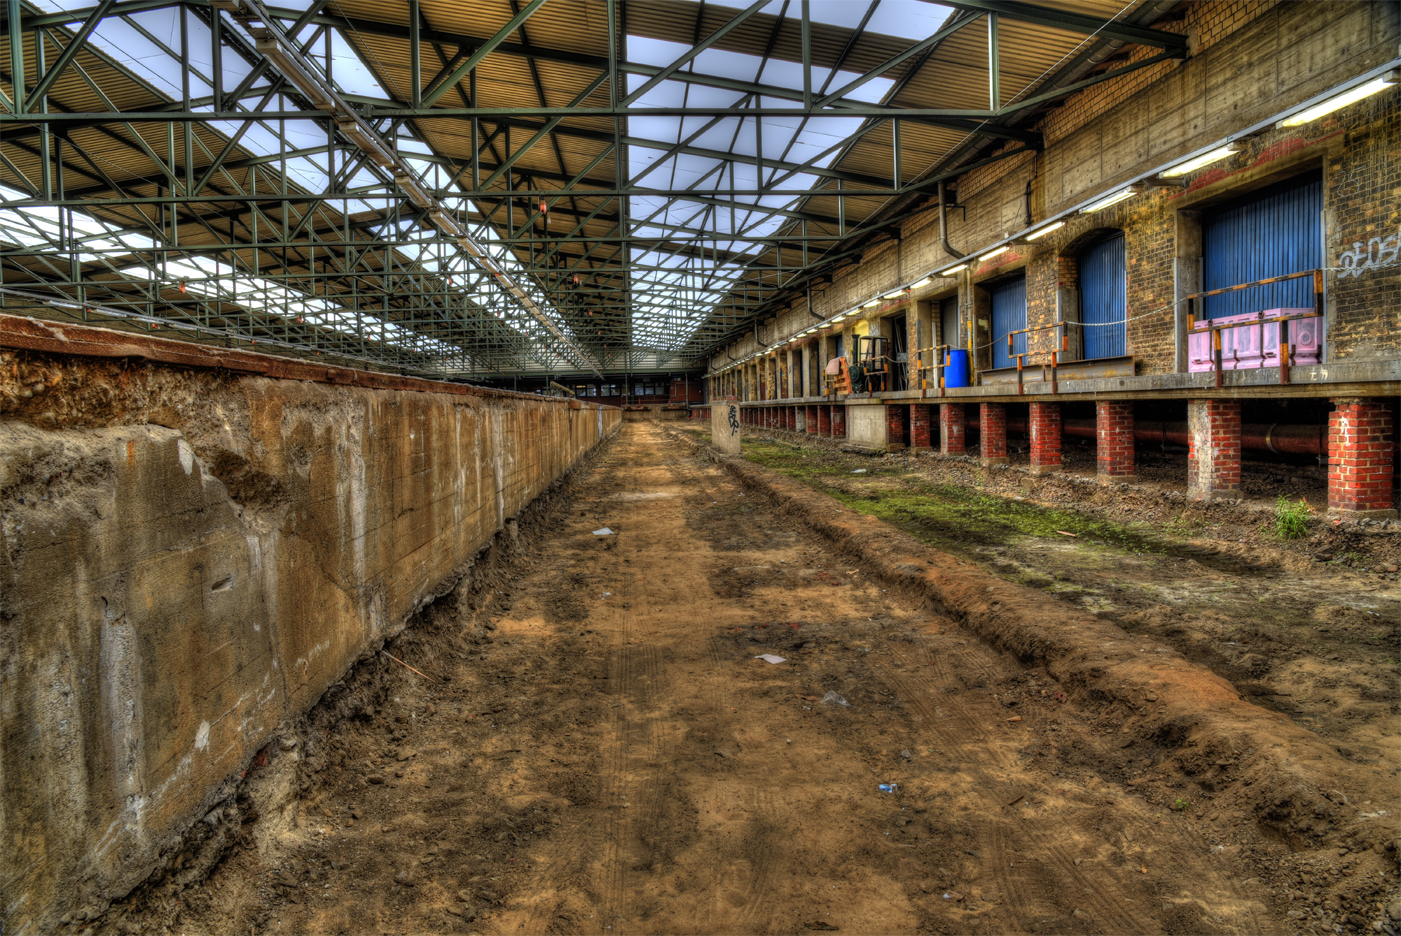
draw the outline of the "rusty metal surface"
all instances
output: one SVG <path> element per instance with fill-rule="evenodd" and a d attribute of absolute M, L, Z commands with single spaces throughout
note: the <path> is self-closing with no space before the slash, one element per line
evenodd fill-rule
<path fill-rule="evenodd" d="M 215 369 L 274 378 L 369 388 L 474 396 L 483 398 L 533 400 L 580 409 L 586 408 L 611 409 L 616 408 L 532 394 L 363 371 L 349 368 L 317 364 L 249 351 L 216 348 L 85 325 L 64 324 L 17 316 L 0 315 L 0 348 L 17 349 L 102 358 L 130 357 L 180 366 Z"/>

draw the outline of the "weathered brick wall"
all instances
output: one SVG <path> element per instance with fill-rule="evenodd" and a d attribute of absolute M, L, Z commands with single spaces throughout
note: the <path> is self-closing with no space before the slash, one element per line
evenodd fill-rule
<path fill-rule="evenodd" d="M 968 172 L 955 182 L 960 209 L 948 212 L 949 238 L 956 248 L 973 254 L 1026 224 L 1027 182 L 1031 182 L 1031 216 L 1042 219 L 1261 120 L 1394 57 L 1401 38 L 1401 4 L 1378 2 L 1276 2 L 1272 0 L 1204 0 L 1184 6 L 1159 26 L 1194 37 L 1193 55 L 1183 63 L 1160 63 L 1072 95 L 1040 121 L 1046 152 L 1020 154 Z M 1120 229 L 1126 234 L 1127 345 L 1143 375 L 1177 370 L 1179 329 L 1177 256 L 1179 211 L 1200 208 L 1291 173 L 1322 169 L 1324 175 L 1329 307 L 1329 361 L 1391 359 L 1401 352 L 1401 97 L 1392 90 L 1303 127 L 1267 131 L 1243 141 L 1244 152 L 1195 174 L 1186 190 L 1168 189 L 1136 197 L 1099 213 L 1069 217 L 1065 228 L 1032 244 L 1019 245 L 958 278 L 961 319 L 968 322 L 979 299 L 973 287 L 1021 269 L 1028 273 L 1028 325 L 1054 322 L 1058 292 L 1075 288 L 1073 254 L 1093 230 Z M 902 223 L 902 239 L 883 241 L 837 273 L 832 284 L 812 292 L 813 309 L 826 316 L 885 293 L 949 260 L 939 243 L 936 208 L 931 198 L 928 209 Z M 802 298 L 763 332 L 767 341 L 781 340 L 816 322 Z M 1035 333 L 1027 346 L 1041 362 L 1057 344 L 1054 331 Z M 919 292 L 918 299 L 946 294 L 952 282 L 941 278 Z M 736 358 L 756 350 L 751 337 L 730 348 Z M 874 318 L 898 311 L 903 300 L 868 310 Z M 984 329 L 976 338 L 983 364 L 989 337 Z M 853 348 L 849 319 L 845 348 Z M 1130 61 L 1153 54 L 1137 49 Z"/>

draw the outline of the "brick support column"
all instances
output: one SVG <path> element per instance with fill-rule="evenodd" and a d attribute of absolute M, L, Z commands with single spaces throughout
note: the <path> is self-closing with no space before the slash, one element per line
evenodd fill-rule
<path fill-rule="evenodd" d="M 784 407 L 785 422 L 786 422 L 785 428 L 791 431 L 796 431 L 798 427 L 797 424 L 797 407 L 792 406 Z"/>
<path fill-rule="evenodd" d="M 829 405 L 820 405 L 817 407 L 818 417 L 817 415 L 818 434 L 830 437 L 832 434 L 832 420 L 831 415 L 833 407 Z"/>
<path fill-rule="evenodd" d="M 846 407 L 834 405 L 831 409 L 831 425 L 833 438 L 845 438 L 847 434 L 846 431 Z"/>
<path fill-rule="evenodd" d="M 1196 501 L 1207 501 L 1219 498 L 1238 499 L 1240 495 L 1241 457 L 1241 419 L 1239 402 L 1219 400 L 1191 400 L 1188 404 L 1188 499 Z"/>
<path fill-rule="evenodd" d="M 905 405 L 887 404 L 885 408 L 885 416 L 887 435 L 887 451 L 902 451 L 906 446 L 904 426 L 905 416 Z"/>
<path fill-rule="evenodd" d="M 1392 417 L 1386 405 L 1379 400 L 1333 400 L 1336 408 L 1329 416 L 1329 432 L 1328 513 L 1345 519 L 1368 518 L 1396 518 L 1397 510 L 1393 496 L 1394 450 Z"/>
<path fill-rule="evenodd" d="M 1133 404 L 1125 402 L 1099 402 L 1096 408 L 1097 472 L 1099 479 L 1125 480 L 1133 478 L 1135 472 Z"/>
<path fill-rule="evenodd" d="M 963 403 L 946 403 L 940 405 L 940 452 L 945 455 L 963 455 L 966 450 L 965 412 Z"/>
<path fill-rule="evenodd" d="M 981 461 L 984 466 L 1003 464 L 1008 462 L 1006 443 L 1006 417 L 1005 404 L 985 403 L 980 405 L 980 435 Z"/>
<path fill-rule="evenodd" d="M 1029 407 L 1030 453 L 1030 467 L 1032 474 L 1037 475 L 1059 470 L 1062 465 L 1062 429 L 1060 404 L 1054 403 L 1032 402 Z"/>
<path fill-rule="evenodd" d="M 931 406 L 927 404 L 911 404 L 911 438 L 909 442 L 912 451 L 929 451 L 932 446 L 931 438 L 932 422 Z"/>
<path fill-rule="evenodd" d="M 806 409 L 806 422 L 805 431 L 809 434 L 817 434 L 819 431 L 819 413 L 820 407 L 816 406 L 808 406 Z"/>

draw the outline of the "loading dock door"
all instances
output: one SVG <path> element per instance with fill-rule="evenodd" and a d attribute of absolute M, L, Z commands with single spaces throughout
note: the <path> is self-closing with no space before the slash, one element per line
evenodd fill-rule
<path fill-rule="evenodd" d="M 1122 356 L 1126 353 L 1125 237 L 1121 231 L 1089 247 L 1079 258 L 1081 296 L 1081 320 L 1085 360 Z"/>
<path fill-rule="evenodd" d="M 994 369 L 1015 366 L 1017 360 L 1008 352 L 1007 334 L 1026 328 L 1026 286 L 1025 275 L 1001 282 L 990 288 L 992 315 L 992 360 Z M 1014 340 L 1014 353 L 1024 353 L 1026 349 L 1026 334 L 1020 334 Z"/>
<path fill-rule="evenodd" d="M 1203 217 L 1204 290 L 1218 289 L 1323 266 L 1321 236 L 1322 184 L 1319 176 L 1311 175 L 1270 187 L 1213 209 Z M 1280 308 L 1309 308 L 1314 305 L 1313 282 L 1309 276 L 1204 298 L 1203 317 L 1214 319 Z"/>
<path fill-rule="evenodd" d="M 960 347 L 958 340 L 958 296 L 951 296 L 940 300 L 940 316 L 941 324 L 940 343 L 954 347 Z"/>

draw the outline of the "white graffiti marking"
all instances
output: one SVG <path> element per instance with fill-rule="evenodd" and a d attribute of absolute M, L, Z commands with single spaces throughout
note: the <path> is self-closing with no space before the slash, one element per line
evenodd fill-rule
<path fill-rule="evenodd" d="M 1365 245 L 1360 241 L 1354 242 L 1352 248 L 1341 253 L 1339 278 L 1358 277 L 1369 271 L 1397 265 L 1401 258 L 1401 229 L 1398 233 L 1385 237 L 1374 237 Z"/>

